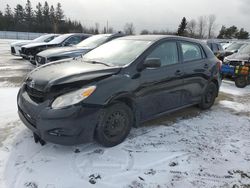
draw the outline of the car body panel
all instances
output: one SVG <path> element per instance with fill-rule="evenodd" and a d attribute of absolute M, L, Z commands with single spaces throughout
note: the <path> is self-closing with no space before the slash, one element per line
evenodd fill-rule
<path fill-rule="evenodd" d="M 92 140 L 97 123 L 100 116 L 108 105 L 119 101 L 128 100 L 134 105 L 133 111 L 135 116 L 135 124 L 149 120 L 169 112 L 199 103 L 204 92 L 208 84 L 214 81 L 218 84 L 218 90 L 221 82 L 217 59 L 206 45 L 196 40 L 172 36 L 131 36 L 116 40 L 143 40 L 152 41 L 152 44 L 131 63 L 125 66 L 115 67 L 106 66 L 102 64 L 86 63 L 81 60 L 67 61 L 61 61 L 44 65 L 31 72 L 19 92 L 17 101 L 19 109 L 19 113 L 20 117 L 29 128 L 43 139 L 51 142 L 69 145 L 83 143 Z M 153 51 L 162 44 L 169 41 L 176 41 L 178 53 L 178 62 L 172 65 L 168 65 L 155 68 L 142 68 L 145 60 Z M 55 98 L 66 93 L 84 87 L 96 85 L 96 90 L 87 98 L 82 102 L 60 109 L 52 109 L 51 104 Z M 185 63 L 180 52 L 180 42 L 189 42 L 199 46 L 205 53 L 204 59 Z M 60 135 L 51 135 L 51 131 L 55 134 L 53 129 L 62 129 Z M 84 135 L 88 139 L 83 139 Z M 49 127 L 50 122 L 53 126 Z"/>

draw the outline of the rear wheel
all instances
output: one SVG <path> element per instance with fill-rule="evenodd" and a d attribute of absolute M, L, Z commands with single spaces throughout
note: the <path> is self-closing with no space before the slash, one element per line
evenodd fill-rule
<path fill-rule="evenodd" d="M 211 82 L 207 87 L 205 92 L 202 97 L 202 99 L 199 105 L 200 108 L 205 110 L 210 108 L 212 107 L 214 103 L 218 93 L 218 89 L 215 83 Z"/>
<path fill-rule="evenodd" d="M 249 81 L 245 78 L 247 77 L 242 76 L 238 76 L 240 77 L 235 78 L 235 83 L 236 87 L 240 88 L 244 88 L 247 86 L 248 82 Z"/>
<path fill-rule="evenodd" d="M 95 137 L 98 143 L 106 147 L 112 147 L 119 144 L 125 140 L 131 129 L 133 122 L 133 115 L 132 111 L 126 104 L 122 103 L 116 103 L 104 109 L 104 111 L 101 116 L 99 122 L 97 126 L 96 131 Z"/>

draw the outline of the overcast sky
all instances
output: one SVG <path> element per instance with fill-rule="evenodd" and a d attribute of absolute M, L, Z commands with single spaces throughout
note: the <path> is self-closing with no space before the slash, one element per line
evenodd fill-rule
<path fill-rule="evenodd" d="M 138 32 L 145 28 L 150 30 L 161 29 L 176 30 L 181 20 L 184 16 L 189 20 L 193 18 L 196 19 L 200 16 L 214 14 L 217 18 L 217 29 L 219 30 L 222 24 L 228 26 L 235 25 L 240 28 L 243 27 L 250 32 L 250 0 L 59 0 L 47 0 L 50 5 L 58 3 L 56 2 L 61 2 L 66 15 L 71 18 L 79 20 L 85 25 L 90 26 L 90 25 L 94 26 L 97 21 L 102 28 L 108 19 L 109 25 L 113 26 L 115 30 L 122 30 L 125 23 L 128 22 L 133 22 Z M 26 0 L 0 0 L 0 8 L 2 11 L 7 3 L 12 7 L 19 3 L 23 5 L 25 4 Z M 35 6 L 39 0 L 31 0 L 32 5 Z"/>

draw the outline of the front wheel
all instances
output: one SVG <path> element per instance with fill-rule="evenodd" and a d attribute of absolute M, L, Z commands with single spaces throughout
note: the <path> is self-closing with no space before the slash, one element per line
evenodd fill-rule
<path fill-rule="evenodd" d="M 109 106 L 109 107 L 105 108 L 100 118 L 96 128 L 95 138 L 99 144 L 100 144 L 106 147 L 112 147 L 117 145 L 124 141 L 129 133 L 131 129 L 133 122 L 133 114 L 131 108 L 126 105 L 127 104 L 121 103 L 115 103 L 115 104 Z"/>
<path fill-rule="evenodd" d="M 204 95 L 203 93 L 202 99 L 199 105 L 200 108 L 204 110 L 209 109 L 213 106 L 214 103 L 218 93 L 218 89 L 215 83 L 211 82 L 212 83 L 209 83 L 206 89 Z"/>
<path fill-rule="evenodd" d="M 236 87 L 241 88 L 245 88 L 247 86 L 248 82 L 247 78 L 243 76 L 238 76 L 240 77 L 235 78 L 235 83 Z"/>

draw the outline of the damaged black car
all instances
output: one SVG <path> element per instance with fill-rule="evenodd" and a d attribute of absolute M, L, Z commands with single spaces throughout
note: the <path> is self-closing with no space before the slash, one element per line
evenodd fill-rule
<path fill-rule="evenodd" d="M 66 145 L 80 144 L 94 140 L 106 147 L 111 147 L 119 144 L 125 140 L 132 127 L 138 127 L 141 123 L 174 111 L 194 105 L 198 105 L 202 109 L 208 109 L 213 105 L 218 94 L 221 82 L 220 75 L 220 62 L 205 44 L 196 40 L 174 36 L 144 35 L 146 36 L 131 36 L 119 38 L 105 44 L 91 51 L 80 59 L 72 61 L 63 61 L 47 64 L 36 69 L 30 73 L 20 90 L 17 97 L 18 111 L 21 121 L 35 134 L 35 140 L 42 143 L 49 142 Z"/>

